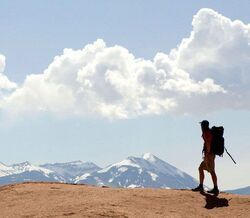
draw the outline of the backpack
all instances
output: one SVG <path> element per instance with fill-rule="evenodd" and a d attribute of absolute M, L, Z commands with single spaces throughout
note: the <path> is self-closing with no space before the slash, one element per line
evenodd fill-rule
<path fill-rule="evenodd" d="M 211 149 L 214 154 L 219 156 L 223 156 L 224 150 L 225 149 L 224 146 L 224 138 L 223 136 L 224 130 L 223 126 L 215 127 L 214 125 L 211 130 L 212 134 L 212 138 Z"/>

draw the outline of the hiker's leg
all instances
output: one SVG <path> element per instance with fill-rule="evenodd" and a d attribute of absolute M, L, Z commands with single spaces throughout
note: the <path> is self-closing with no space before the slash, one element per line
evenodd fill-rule
<path fill-rule="evenodd" d="M 197 193 L 197 191 L 202 192 L 204 192 L 203 184 L 204 180 L 204 175 L 203 166 L 204 166 L 203 162 L 202 162 L 199 167 L 199 177 L 200 183 L 198 187 L 197 185 L 197 187 L 192 189 L 192 191 L 196 191 Z"/>
<path fill-rule="evenodd" d="M 216 171 L 213 171 L 210 173 L 211 175 L 214 186 L 215 187 L 217 187 L 217 176 L 215 172 Z"/>
<path fill-rule="evenodd" d="M 208 191 L 208 193 L 213 194 L 217 196 L 219 194 L 219 190 L 217 184 L 217 177 L 215 171 L 211 171 L 210 173 L 213 181 L 214 187 L 212 190 Z"/>
<path fill-rule="evenodd" d="M 203 184 L 204 180 L 205 175 L 204 177 L 204 171 L 202 167 L 199 167 L 199 180 L 200 184 Z"/>
<path fill-rule="evenodd" d="M 215 172 L 215 155 L 208 155 L 207 163 L 208 169 L 209 173 L 210 172 L 214 186 L 215 187 L 217 187 L 217 176 Z"/>

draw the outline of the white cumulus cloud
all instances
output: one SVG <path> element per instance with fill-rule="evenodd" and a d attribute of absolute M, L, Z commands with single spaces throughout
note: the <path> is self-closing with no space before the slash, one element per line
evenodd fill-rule
<path fill-rule="evenodd" d="M 17 85 L 13 82 L 12 82 L 3 74 L 5 67 L 5 56 L 1 54 L 0 55 L 0 95 L 3 90 L 10 90 L 16 88 Z"/>
<path fill-rule="evenodd" d="M 5 66 L 5 56 L 0 54 L 0 72 L 1 74 L 4 70 Z"/>
<path fill-rule="evenodd" d="M 249 87 L 250 83 L 250 24 L 245 24 L 238 20 L 233 21 L 210 9 L 201 9 L 194 17 L 192 24 L 194 26 L 189 38 L 184 38 L 178 48 L 172 50 L 170 56 L 176 63 L 177 67 L 182 69 L 189 73 L 192 78 L 196 80 L 203 80 L 207 78 L 212 78 L 214 82 L 227 90 L 227 95 L 212 95 L 212 98 L 202 99 L 203 107 L 207 107 L 211 110 L 217 110 L 223 108 L 250 109 L 250 91 Z M 194 106 L 196 107 L 201 103 L 198 97 L 194 98 Z"/>
<path fill-rule="evenodd" d="M 79 50 L 64 49 L 63 54 L 57 56 L 43 73 L 34 75 L 28 75 L 24 82 L 10 94 L 2 96 L 0 107 L 5 110 L 17 113 L 24 112 L 38 113 L 44 111 L 58 114 L 89 115 L 97 115 L 111 119 L 122 119 L 146 115 L 169 113 L 203 113 L 228 108 L 250 109 L 250 91 L 249 87 L 250 77 L 250 26 L 238 21 L 233 21 L 210 9 L 201 9 L 194 17 L 192 24 L 193 30 L 188 38 L 184 38 L 180 44 L 168 54 L 160 53 L 156 54 L 152 61 L 141 58 L 137 58 L 124 47 L 116 45 L 109 47 L 101 38 Z M 5 64 L 4 57 L 0 58 L 0 71 L 4 69 Z"/>

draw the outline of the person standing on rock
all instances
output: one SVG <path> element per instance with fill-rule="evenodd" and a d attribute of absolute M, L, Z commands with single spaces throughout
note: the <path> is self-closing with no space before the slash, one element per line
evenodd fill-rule
<path fill-rule="evenodd" d="M 204 175 L 204 170 L 208 171 L 211 175 L 214 186 L 214 188 L 207 193 L 209 193 L 217 195 L 219 194 L 219 190 L 217 184 L 217 176 L 215 170 L 215 155 L 212 151 L 211 147 L 212 141 L 212 133 L 210 128 L 209 127 L 209 123 L 207 120 L 203 120 L 201 123 L 200 121 L 202 133 L 202 137 L 204 141 L 203 152 L 204 155 L 203 160 L 200 165 L 199 168 L 199 182 L 200 182 L 199 186 L 193 189 L 192 190 L 192 191 L 196 191 L 203 192 L 204 190 L 203 184 L 205 176 Z"/>

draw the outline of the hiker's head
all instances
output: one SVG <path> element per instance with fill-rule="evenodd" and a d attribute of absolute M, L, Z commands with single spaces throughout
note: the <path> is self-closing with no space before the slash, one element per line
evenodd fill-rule
<path fill-rule="evenodd" d="M 204 120 L 200 122 L 202 130 L 203 129 L 208 129 L 209 127 L 209 122 L 206 120 Z"/>

